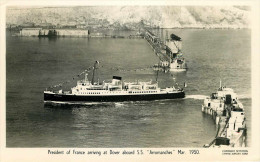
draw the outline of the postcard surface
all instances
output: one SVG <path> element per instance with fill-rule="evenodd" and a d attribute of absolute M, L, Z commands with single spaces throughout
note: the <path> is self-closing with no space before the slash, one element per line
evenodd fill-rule
<path fill-rule="evenodd" d="M 178 2 L 174 1 L 121 1 L 93 1 L 82 2 L 57 1 L 48 3 L 27 1 L 22 2 L 8 1 L 1 4 L 1 84 L 1 160 L 6 161 L 69 161 L 73 160 L 84 161 L 88 160 L 95 161 L 111 160 L 116 161 L 176 161 L 181 160 L 190 161 L 205 160 L 251 161 L 259 159 L 259 80 L 259 31 L 259 1 L 253 1 L 219 1 Z"/>

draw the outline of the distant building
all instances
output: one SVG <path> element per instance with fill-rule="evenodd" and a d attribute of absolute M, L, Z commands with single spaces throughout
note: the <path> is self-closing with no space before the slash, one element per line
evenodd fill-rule
<path fill-rule="evenodd" d="M 103 25 L 101 25 L 97 23 L 88 23 L 87 26 L 91 28 L 98 28 L 102 26 Z"/>
<path fill-rule="evenodd" d="M 86 25 L 84 24 L 80 24 L 75 26 L 77 27 L 76 28 L 82 29 L 86 28 Z"/>
<path fill-rule="evenodd" d="M 41 28 L 24 28 L 20 31 L 20 35 L 23 36 L 38 36 L 41 29 L 42 31 L 42 28 Z"/>
<path fill-rule="evenodd" d="M 29 23 L 24 23 L 20 25 L 20 27 L 27 28 L 31 28 L 35 26 L 35 24 L 33 23 L 27 22 Z"/>
<path fill-rule="evenodd" d="M 6 24 L 6 28 L 11 28 L 9 29 L 16 28 L 19 26 L 16 24 Z"/>
<path fill-rule="evenodd" d="M 20 36 L 32 36 L 49 37 L 88 37 L 89 33 L 89 30 L 79 29 L 51 29 L 33 28 L 23 28 L 20 32 Z"/>
<path fill-rule="evenodd" d="M 72 37 L 87 37 L 89 34 L 89 30 L 77 29 L 56 29 L 57 35 L 58 37 L 62 36 L 66 36 L 67 38 L 67 36 Z"/>
<path fill-rule="evenodd" d="M 76 28 L 76 25 L 62 25 L 61 28 Z"/>
<path fill-rule="evenodd" d="M 49 23 L 41 23 L 36 26 L 38 26 L 42 28 L 49 29 L 49 28 L 53 28 L 55 26 L 53 24 Z"/>
<path fill-rule="evenodd" d="M 41 29 L 39 32 L 39 36 L 48 36 L 49 34 L 49 29 Z"/>

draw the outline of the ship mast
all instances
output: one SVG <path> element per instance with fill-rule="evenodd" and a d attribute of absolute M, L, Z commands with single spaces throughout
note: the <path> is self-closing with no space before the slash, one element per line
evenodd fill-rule
<path fill-rule="evenodd" d="M 158 67 L 156 78 L 156 83 L 158 80 L 159 68 Z"/>
<path fill-rule="evenodd" d="M 159 60 L 157 71 L 156 78 L 156 83 L 158 80 L 159 70 L 159 66 L 160 62 Z"/>

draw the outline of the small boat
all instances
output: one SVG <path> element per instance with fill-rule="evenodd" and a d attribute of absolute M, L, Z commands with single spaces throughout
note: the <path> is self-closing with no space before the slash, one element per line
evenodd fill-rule
<path fill-rule="evenodd" d="M 94 76 L 98 60 L 93 67 L 93 74 L 92 81 L 88 81 L 88 73 L 85 74 L 85 79 L 77 81 L 77 85 L 70 90 L 72 91 L 64 91 L 61 89 L 57 91 L 49 90 L 44 91 L 44 101 L 73 101 L 96 102 L 116 102 L 131 101 L 152 100 L 169 99 L 184 98 L 185 94 L 183 88 L 176 88 L 173 86 L 162 89 L 158 87 L 158 82 L 148 81 L 150 82 L 143 82 L 139 81 L 133 82 L 126 82 L 122 80 L 122 77 L 118 76 L 113 76 L 112 81 L 108 82 L 103 81 L 103 83 L 98 83 L 94 82 Z"/>

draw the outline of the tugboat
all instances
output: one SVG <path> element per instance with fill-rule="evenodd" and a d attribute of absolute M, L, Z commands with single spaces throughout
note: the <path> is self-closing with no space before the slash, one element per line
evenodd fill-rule
<path fill-rule="evenodd" d="M 98 83 L 94 82 L 94 77 L 97 66 L 99 63 L 97 60 L 93 68 L 93 74 L 92 81 L 88 81 L 88 73 L 85 74 L 85 79 L 77 81 L 77 85 L 70 90 L 72 91 L 64 91 L 61 89 L 57 91 L 49 90 L 44 91 L 44 101 L 73 101 L 96 102 L 116 102 L 131 101 L 150 100 L 169 99 L 184 98 L 185 94 L 183 88 L 175 88 L 174 86 L 163 89 L 158 87 L 158 82 L 138 82 L 140 81 L 134 82 L 124 82 L 121 77 L 117 76 L 113 76 L 112 82 L 108 82 Z"/>
<path fill-rule="evenodd" d="M 222 87 L 220 81 L 220 87 L 216 93 L 212 93 L 211 97 L 206 98 L 202 107 L 202 112 L 212 115 L 215 121 L 218 126 L 218 130 L 215 139 L 209 144 L 203 147 L 242 147 L 246 145 L 246 129 L 245 114 L 243 104 L 238 100 L 237 95 L 232 88 Z"/>

